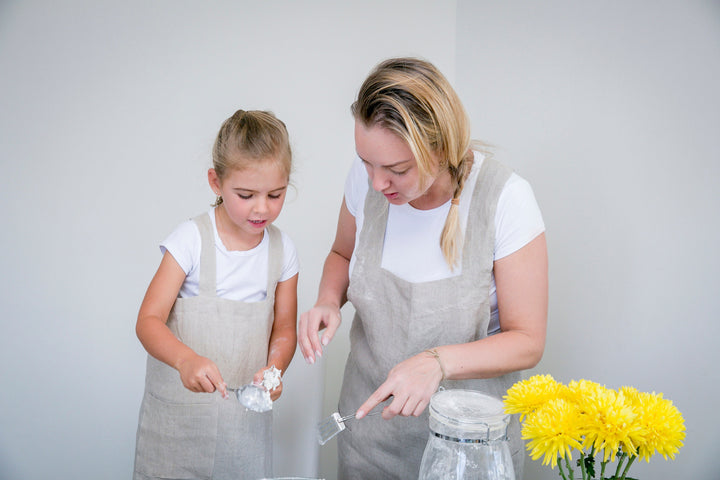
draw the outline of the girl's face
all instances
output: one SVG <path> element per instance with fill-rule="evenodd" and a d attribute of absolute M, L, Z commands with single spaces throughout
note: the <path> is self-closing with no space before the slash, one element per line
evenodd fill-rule
<path fill-rule="evenodd" d="M 357 153 L 367 170 L 373 189 L 383 194 L 391 204 L 400 205 L 409 203 L 417 208 L 432 208 L 447 201 L 449 197 L 442 192 L 442 201 L 435 206 L 435 194 L 440 184 L 436 182 L 440 168 L 436 166 L 424 188 L 420 188 L 420 174 L 416 160 L 406 142 L 388 129 L 375 125 L 367 127 L 360 121 L 355 121 L 355 141 Z M 425 200 L 433 198 L 432 205 L 427 205 Z"/>
<path fill-rule="evenodd" d="M 264 229 L 279 216 L 285 199 L 288 183 L 288 179 L 279 162 L 270 159 L 239 170 L 230 170 L 224 179 L 220 180 L 214 169 L 210 169 L 208 173 L 211 188 L 222 196 L 224 202 L 219 206 L 223 227 L 229 229 L 233 236 L 235 241 L 250 248 L 258 244 L 262 238 Z"/>

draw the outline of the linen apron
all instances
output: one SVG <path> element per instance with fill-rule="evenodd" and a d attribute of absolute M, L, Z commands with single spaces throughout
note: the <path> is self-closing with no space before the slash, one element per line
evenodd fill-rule
<path fill-rule="evenodd" d="M 498 198 L 512 171 L 494 160 L 486 158 L 483 162 L 471 200 L 462 255 L 462 271 L 460 275 L 438 280 L 418 283 L 408 282 L 381 268 L 383 244 L 388 214 L 388 202 L 381 194 L 369 187 L 364 208 L 364 220 L 358 243 L 355 248 L 356 260 L 348 290 L 348 297 L 356 310 L 350 333 L 351 348 L 346 365 L 338 410 L 343 414 L 352 413 L 385 381 L 389 372 L 396 364 L 427 349 L 444 345 L 468 343 L 486 337 L 490 316 L 490 291 L 495 235 L 495 215 Z M 338 437 L 339 479 L 416 479 L 429 433 L 427 408 L 420 417 L 395 417 L 388 421 L 376 415 L 347 423 L 350 431 Z M 511 385 L 521 378 L 518 371 L 497 378 L 440 382 L 444 388 L 474 389 L 501 399 Z M 509 428 L 510 448 L 518 480 L 521 478 L 524 455 L 518 419 L 514 415 Z"/>
<path fill-rule="evenodd" d="M 230 399 L 223 399 L 220 393 L 194 393 L 184 387 L 177 370 L 148 355 L 145 392 L 140 411 L 137 436 L 134 479 L 143 480 L 152 478 L 175 479 L 254 479 L 272 476 L 272 411 L 263 413 L 247 410 L 230 391 Z M 280 231 L 271 224 L 265 231 L 269 236 L 268 280 L 266 300 L 258 302 L 241 302 L 218 297 L 216 291 L 215 237 L 209 214 L 204 214 L 194 218 L 199 228 L 202 242 L 200 264 L 199 296 L 177 299 L 166 323 L 174 335 L 198 354 L 214 361 L 229 388 L 235 389 L 252 381 L 253 374 L 266 365 L 269 340 L 274 317 L 274 299 L 277 282 L 281 274 L 283 251 Z"/>

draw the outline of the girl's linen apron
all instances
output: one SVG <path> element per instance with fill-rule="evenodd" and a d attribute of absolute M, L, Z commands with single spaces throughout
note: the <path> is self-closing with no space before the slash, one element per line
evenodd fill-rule
<path fill-rule="evenodd" d="M 388 214 L 388 201 L 370 187 L 364 207 L 364 220 L 356 251 L 356 260 L 348 291 L 348 297 L 357 311 L 350 332 L 351 348 L 345 370 L 338 411 L 345 415 L 354 412 L 386 379 L 389 372 L 396 364 L 427 349 L 443 345 L 467 343 L 486 337 L 490 314 L 490 292 L 495 236 L 495 214 L 498 198 L 512 170 L 487 157 L 483 162 L 471 201 L 462 255 L 462 273 L 455 277 L 420 283 L 410 283 L 381 268 L 383 244 Z M 376 415 L 347 423 L 350 431 L 338 436 L 339 474 L 340 479 L 416 479 L 429 433 L 427 408 L 420 417 L 396 417 L 387 421 Z M 512 384 L 520 378 L 520 372 L 515 372 L 491 379 L 455 381 L 444 381 L 440 384 L 446 389 L 459 388 L 477 390 L 501 398 Z M 524 457 L 518 419 L 513 417 L 509 429 L 510 446 L 517 477 L 521 478 Z"/>
<path fill-rule="evenodd" d="M 271 476 L 272 464 L 272 412 L 259 413 L 247 410 L 230 391 L 230 399 L 223 399 L 220 393 L 195 393 L 185 388 L 176 370 L 148 354 L 145 392 L 140 412 L 137 436 L 134 480 L 160 478 L 183 479 L 253 479 Z M 217 297 L 216 290 L 215 236 L 209 216 L 204 214 L 194 218 L 200 230 L 202 240 L 200 266 L 199 296 L 177 299 L 166 323 L 174 335 L 198 354 L 214 361 L 229 388 L 235 389 L 252 381 L 253 374 L 266 365 L 269 339 L 274 317 L 274 299 L 277 282 L 281 274 L 283 251 L 280 231 L 272 225 L 265 230 L 269 237 L 268 282 L 266 300 L 258 302 L 241 302 Z"/>

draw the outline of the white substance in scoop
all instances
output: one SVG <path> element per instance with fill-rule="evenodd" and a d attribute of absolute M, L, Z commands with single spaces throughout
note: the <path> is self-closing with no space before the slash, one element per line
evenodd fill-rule
<path fill-rule="evenodd" d="M 273 365 L 263 373 L 263 378 L 262 385 L 267 391 L 271 391 L 276 389 L 280 385 L 281 371 Z"/>
<path fill-rule="evenodd" d="M 244 386 L 237 391 L 238 399 L 243 406 L 250 410 L 257 412 L 266 412 L 272 409 L 272 401 L 269 392 L 260 386 L 250 384 Z"/>

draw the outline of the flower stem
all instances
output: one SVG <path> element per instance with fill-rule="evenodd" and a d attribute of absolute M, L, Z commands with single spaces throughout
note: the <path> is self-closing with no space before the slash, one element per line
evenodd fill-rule
<path fill-rule="evenodd" d="M 570 480 L 573 480 L 574 478 L 574 472 L 571 466 L 570 458 L 568 457 L 565 458 L 567 468 L 569 473 L 569 476 Z"/>
<path fill-rule="evenodd" d="M 563 480 L 568 480 L 564 472 L 562 465 L 562 460 L 560 457 L 558 462 L 559 472 Z M 569 480 L 573 480 L 572 477 Z"/>
<path fill-rule="evenodd" d="M 620 477 L 620 472 L 626 456 L 625 452 L 621 452 L 618 456 L 618 461 L 616 471 L 614 477 L 614 478 L 618 479 L 622 477 Z"/>
<path fill-rule="evenodd" d="M 585 456 L 583 455 L 581 455 L 580 460 L 580 465 L 582 476 L 582 480 L 587 480 L 587 475 L 585 465 Z"/>
<path fill-rule="evenodd" d="M 637 457 L 638 456 L 633 456 L 631 457 L 630 457 L 628 462 L 624 470 L 623 471 L 622 475 L 620 478 L 623 480 L 625 479 L 628 472 L 631 466 Z"/>

